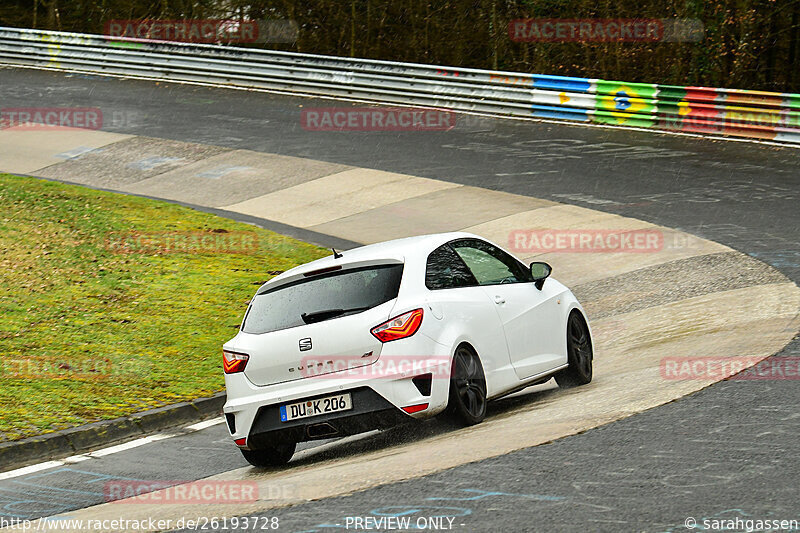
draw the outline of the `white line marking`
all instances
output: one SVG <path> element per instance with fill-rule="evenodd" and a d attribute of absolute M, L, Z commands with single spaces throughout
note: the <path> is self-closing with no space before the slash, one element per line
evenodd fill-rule
<path fill-rule="evenodd" d="M 83 454 L 78 454 L 59 460 L 48 461 L 9 471 L 0 473 L 0 480 L 9 479 L 26 475 L 43 470 L 80 462 L 90 459 L 103 457 L 155 442 L 181 435 L 187 434 L 202 430 L 223 423 L 224 419 L 222 417 L 201 422 L 188 426 L 179 432 L 173 433 L 158 434 L 145 437 Z"/>
<path fill-rule="evenodd" d="M 177 436 L 177 432 L 170 434 L 161 434 L 149 436 L 99 450 L 85 454 L 94 458 L 106 456 L 154 442 Z"/>
<path fill-rule="evenodd" d="M 187 430 L 192 431 L 198 431 L 223 423 L 224 419 L 220 417 L 220 418 L 205 421 L 194 424 L 186 427 Z"/>
<path fill-rule="evenodd" d="M 80 462 L 87 460 L 91 458 L 87 455 L 74 455 L 76 456 L 71 456 L 64 459 L 63 460 L 64 463 L 68 464 L 72 464 Z"/>
<path fill-rule="evenodd" d="M 527 175 L 534 175 L 550 173 L 558 173 L 563 172 L 560 170 L 551 170 L 547 171 L 529 171 L 525 172 L 505 173 L 497 173 L 494 175 L 502 177 L 504 176 Z"/>
<path fill-rule="evenodd" d="M 0 480 L 8 479 L 37 472 L 43 470 L 63 465 L 63 461 L 49 461 L 37 464 L 2 473 L 0 473 Z"/>

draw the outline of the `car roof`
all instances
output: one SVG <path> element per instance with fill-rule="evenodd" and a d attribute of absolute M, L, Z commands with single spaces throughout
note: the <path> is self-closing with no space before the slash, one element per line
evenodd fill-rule
<path fill-rule="evenodd" d="M 340 252 L 341 258 L 334 258 L 333 254 L 291 269 L 275 277 L 263 285 L 259 292 L 267 288 L 297 279 L 306 273 L 339 265 L 343 267 L 353 264 L 385 261 L 390 262 L 409 262 L 419 259 L 426 259 L 429 253 L 444 243 L 460 238 L 480 238 L 473 234 L 464 232 L 448 232 L 403 238 L 367 245 Z"/>

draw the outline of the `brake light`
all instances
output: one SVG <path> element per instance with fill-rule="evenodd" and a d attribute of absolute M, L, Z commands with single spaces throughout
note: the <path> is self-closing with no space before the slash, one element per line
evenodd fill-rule
<path fill-rule="evenodd" d="M 223 350 L 223 368 L 225 374 L 231 374 L 244 371 L 246 365 L 249 359 L 249 355 L 240 353 Z"/>
<path fill-rule="evenodd" d="M 304 277 L 310 277 L 319 275 L 336 271 L 343 269 L 341 265 L 335 265 L 335 266 L 323 268 L 317 270 L 304 273 Z"/>
<path fill-rule="evenodd" d="M 413 336 L 419 328 L 423 318 L 423 309 L 416 309 L 395 317 L 382 324 L 371 329 L 371 334 L 384 343 Z"/>
<path fill-rule="evenodd" d="M 246 445 L 246 437 L 242 438 L 236 439 L 234 441 L 237 446 L 241 447 L 245 447 Z"/>

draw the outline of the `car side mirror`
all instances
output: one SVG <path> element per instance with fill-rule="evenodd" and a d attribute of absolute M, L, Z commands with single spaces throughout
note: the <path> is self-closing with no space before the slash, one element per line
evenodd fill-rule
<path fill-rule="evenodd" d="M 544 282 L 552 273 L 552 267 L 548 264 L 544 262 L 534 262 L 530 264 L 530 271 L 534 282 L 537 289 L 542 290 Z"/>

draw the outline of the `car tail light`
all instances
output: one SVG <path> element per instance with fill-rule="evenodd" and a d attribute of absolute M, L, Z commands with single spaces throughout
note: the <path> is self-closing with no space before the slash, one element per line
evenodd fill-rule
<path fill-rule="evenodd" d="M 390 319 L 386 322 L 371 329 L 371 333 L 379 340 L 384 343 L 408 337 L 414 335 L 419 328 L 423 318 L 423 309 L 416 309 Z"/>
<path fill-rule="evenodd" d="M 237 446 L 241 447 L 245 447 L 247 438 L 245 437 L 243 438 L 235 439 L 234 441 Z"/>
<path fill-rule="evenodd" d="M 244 370 L 249 359 L 249 355 L 240 353 L 223 350 L 223 368 L 225 374 L 231 374 L 241 372 Z"/>

